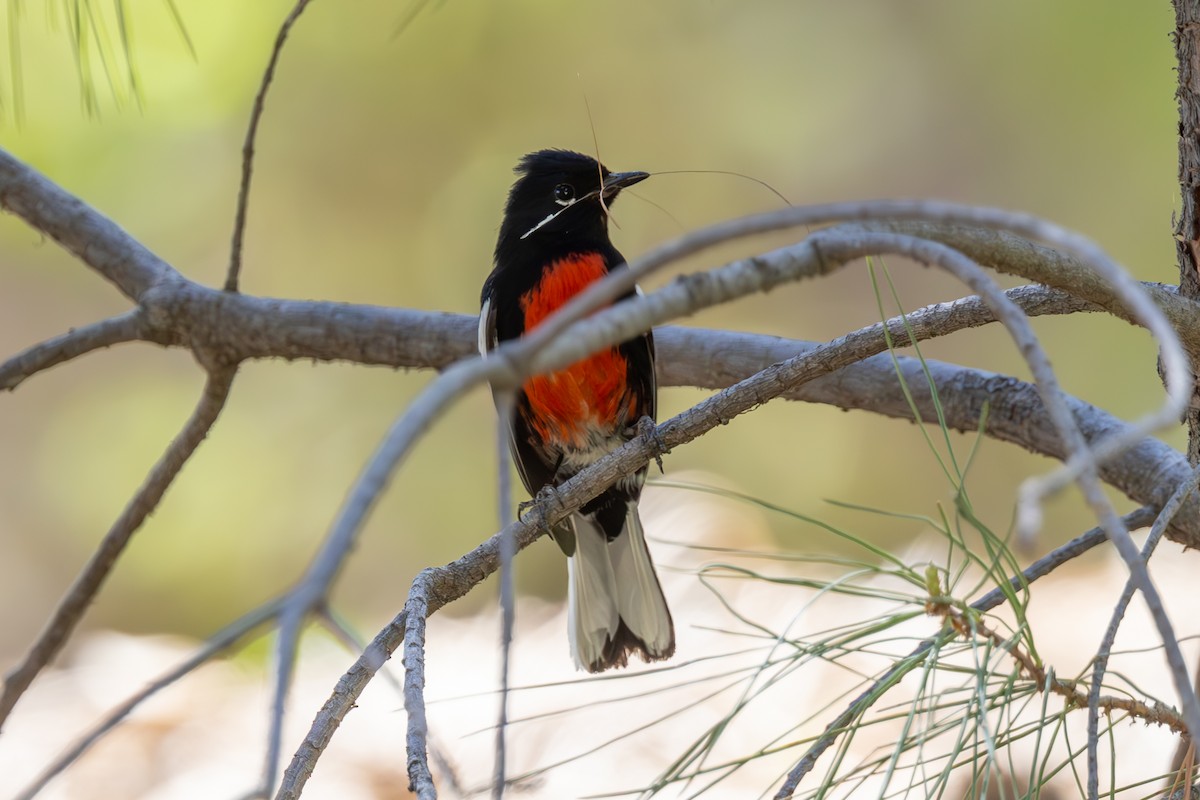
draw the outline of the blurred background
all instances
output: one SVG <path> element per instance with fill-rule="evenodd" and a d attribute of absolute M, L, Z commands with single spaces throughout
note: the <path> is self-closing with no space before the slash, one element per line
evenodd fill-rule
<path fill-rule="evenodd" d="M 475 313 L 515 160 L 547 145 L 594 151 L 613 169 L 737 171 L 769 183 L 795 204 L 884 197 L 929 197 L 1030 211 L 1094 237 L 1141 279 L 1177 282 L 1170 218 L 1178 203 L 1171 4 L 1030 0 L 981 5 L 941 1 L 495 3 L 467 0 L 430 4 L 397 36 L 409 6 L 389 0 L 314 3 L 291 33 L 261 125 L 242 280 L 245 293 Z M 128 3 L 138 98 L 129 90 L 112 8 L 93 2 L 111 47 L 84 55 L 95 97 L 87 101 L 61 6 L 9 2 L 0 86 L 2 146 L 105 213 L 192 279 L 218 286 L 225 276 L 244 131 L 271 44 L 292 0 L 175 0 L 196 57 L 192 58 L 166 2 Z M 243 366 L 221 419 L 127 553 L 84 623 L 87 628 L 203 637 L 296 579 L 367 456 L 430 374 L 340 365 L 263 362 Z M 40 374 L 0 400 L 0 664 L 15 661 L 195 403 L 204 379 L 187 352 L 127 344 Z M 864 516 L 827 500 L 926 515 L 951 502 L 951 490 L 914 425 L 778 401 L 668 456 L 666 473 L 727 486 L 853 530 L 884 547 L 901 547 L 924 531 L 920 522 Z M 407 462 L 373 517 L 335 592 L 335 604 L 354 624 L 371 633 L 399 609 L 414 573 L 457 557 L 496 529 L 491 397 L 481 390 L 453 409 Z M 3 358 L 50 336 L 129 308 L 114 289 L 12 216 L 0 217 L 0 352 Z M 1035 320 L 1067 390 L 1126 418 L 1150 409 L 1161 397 L 1150 337 L 1118 321 L 1081 318 Z M 616 205 L 616 244 L 628 257 L 709 222 L 777 207 L 781 200 L 752 181 L 710 173 L 652 177 Z M 879 319 L 866 268 L 859 263 L 833 276 L 697 315 L 686 323 L 823 341 Z M 1018 482 L 1052 464 L 999 443 L 983 442 L 973 467 L 976 510 L 997 530 L 1006 531 Z M 1002 331 L 983 329 L 923 346 L 925 355 L 1028 377 Z M 558 603 L 566 585 L 560 554 L 544 541 L 520 557 L 522 591 Z M 891 259 L 887 261 L 908 309 L 966 293 L 947 277 Z M 770 547 L 837 552 L 838 543 L 792 518 L 755 520 Z M 1075 492 L 1050 504 L 1041 552 L 1091 526 Z M 708 267 L 796 239 L 765 238 L 712 252 L 677 269 Z M 659 398 L 663 419 L 702 399 L 700 391 L 669 388 Z M 443 614 L 493 609 L 495 589 L 486 586 Z M 689 531 L 651 527 L 654 536 L 687 541 Z M 742 535 L 734 514 L 727 541 Z M 964 454 L 974 437 L 953 437 Z"/>

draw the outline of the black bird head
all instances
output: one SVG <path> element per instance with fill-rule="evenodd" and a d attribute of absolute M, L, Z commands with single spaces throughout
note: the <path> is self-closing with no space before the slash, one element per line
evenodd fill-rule
<path fill-rule="evenodd" d="M 567 150 L 547 149 L 528 154 L 522 158 L 515 170 L 519 177 L 510 190 L 497 247 L 497 256 L 503 250 L 520 248 L 522 242 L 533 242 L 541 246 L 562 241 L 578 243 L 607 242 L 607 209 L 622 189 L 650 177 L 646 172 L 612 172 L 589 156 Z"/>

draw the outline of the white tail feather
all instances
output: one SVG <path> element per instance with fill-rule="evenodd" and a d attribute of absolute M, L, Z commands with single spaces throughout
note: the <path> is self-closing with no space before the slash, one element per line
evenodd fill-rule
<path fill-rule="evenodd" d="M 594 665 L 601 662 L 606 643 L 616 635 L 619 621 L 616 584 L 604 533 L 596 523 L 586 517 L 576 514 L 570 519 L 575 536 L 576 546 L 575 554 L 569 558 L 568 604 L 569 608 L 568 633 L 571 652 L 578 668 L 592 670 Z"/>
<path fill-rule="evenodd" d="M 617 589 L 618 614 L 633 634 L 644 643 L 649 656 L 656 659 L 669 657 L 674 651 L 673 623 L 647 547 L 636 504 L 631 502 L 628 507 L 624 530 L 608 547 Z"/>
<path fill-rule="evenodd" d="M 671 616 L 654 569 L 635 504 L 630 502 L 622 533 L 609 543 L 601 527 L 587 516 L 576 514 L 571 517 L 576 543 L 575 554 L 569 558 L 568 629 L 571 651 L 577 667 L 593 672 L 624 665 L 629 653 L 636 652 L 648 661 L 667 658 L 674 653 L 674 634 Z M 620 631 L 622 621 L 626 630 Z"/>

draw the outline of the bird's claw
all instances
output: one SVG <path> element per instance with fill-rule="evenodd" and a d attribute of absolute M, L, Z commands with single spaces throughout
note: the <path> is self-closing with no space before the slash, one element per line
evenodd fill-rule
<path fill-rule="evenodd" d="M 669 450 L 659 433 L 656 422 L 649 416 L 642 416 L 636 424 L 637 435 L 654 447 L 652 457 L 659 469 L 660 473 L 664 473 L 662 458 Z"/>
<path fill-rule="evenodd" d="M 546 522 L 548 515 L 547 510 L 550 504 L 558 502 L 557 490 L 555 486 L 548 484 L 539 489 L 534 498 L 518 503 L 517 512 L 518 520 L 524 522 L 524 515 L 531 509 L 536 509 L 538 514 L 537 526 L 549 533 L 550 527 Z"/>

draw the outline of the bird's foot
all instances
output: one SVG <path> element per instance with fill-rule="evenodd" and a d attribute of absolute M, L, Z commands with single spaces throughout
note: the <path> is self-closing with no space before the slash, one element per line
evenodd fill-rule
<path fill-rule="evenodd" d="M 659 469 L 660 473 L 664 472 L 662 459 L 663 455 L 670 452 L 664 441 L 658 432 L 657 424 L 650 416 L 642 416 L 636 424 L 637 435 L 650 444 L 653 449 L 652 457 Z"/>

